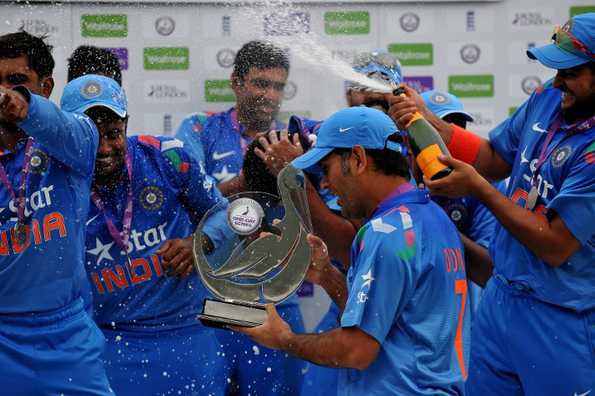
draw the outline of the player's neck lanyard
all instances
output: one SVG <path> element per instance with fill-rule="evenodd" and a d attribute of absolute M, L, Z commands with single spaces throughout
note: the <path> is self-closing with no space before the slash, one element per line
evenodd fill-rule
<path fill-rule="evenodd" d="M 562 120 L 561 114 L 558 114 L 548 130 L 546 137 L 541 147 L 539 156 L 531 180 L 531 189 L 529 192 L 526 207 L 531 210 L 533 209 L 536 203 L 538 195 L 538 186 L 537 179 L 540 169 L 555 150 L 562 142 L 574 135 L 585 131 L 595 126 L 595 116 L 590 117 L 589 119 L 577 122 L 571 125 L 560 128 L 561 126 Z M 548 151 L 548 148 L 554 136 L 559 129 L 561 129 L 565 134 L 563 138 L 555 144 Z"/>
<path fill-rule="evenodd" d="M 12 184 L 9 178 L 5 168 L 0 161 L 0 178 L 4 186 L 7 190 L 10 196 L 17 206 L 17 218 L 16 235 L 20 243 L 24 242 L 26 236 L 25 221 L 26 223 L 25 214 L 27 181 L 29 172 L 29 167 L 33 149 L 33 138 L 28 138 L 27 140 L 21 173 L 21 179 L 17 197 Z"/>
<path fill-rule="evenodd" d="M 127 252 L 132 220 L 133 206 L 133 197 L 132 184 L 133 176 L 132 161 L 128 152 L 125 158 L 125 163 L 128 175 L 127 192 L 127 200 L 122 223 L 123 227 L 122 232 L 119 232 L 113 221 L 108 215 L 104 205 L 98 193 L 94 189 L 91 193 L 91 198 L 96 207 L 103 213 L 109 233 L 116 244 L 120 247 L 123 252 Z"/>

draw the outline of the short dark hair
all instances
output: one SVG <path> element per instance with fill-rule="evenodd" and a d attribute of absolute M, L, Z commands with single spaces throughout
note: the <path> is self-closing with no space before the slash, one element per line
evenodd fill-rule
<path fill-rule="evenodd" d="M 45 42 L 47 36 L 43 36 L 37 37 L 21 29 L 20 31 L 0 36 L 0 59 L 11 59 L 18 58 L 22 56 L 26 56 L 29 68 L 33 70 L 40 78 L 48 77 L 52 75 L 55 66 L 55 62 L 51 52 L 53 47 Z"/>
<path fill-rule="evenodd" d="M 127 117 L 122 118 L 114 112 L 108 108 L 103 106 L 96 106 L 92 107 L 85 111 L 85 113 L 93 122 L 98 123 L 105 123 L 121 121 L 126 121 Z"/>
<path fill-rule="evenodd" d="M 400 176 L 408 179 L 410 176 L 410 171 L 408 158 L 399 152 L 386 148 L 384 149 L 365 149 L 366 155 L 372 158 L 376 170 L 386 175 Z M 344 156 L 352 152 L 352 148 L 338 148 L 333 150 L 333 153 Z M 396 142 L 402 145 L 404 144 L 403 139 L 400 135 L 395 133 L 387 138 L 390 141 Z"/>
<path fill-rule="evenodd" d="M 270 43 L 261 41 L 250 41 L 242 46 L 235 57 L 233 75 L 241 80 L 248 74 L 250 68 L 254 67 L 260 69 L 282 68 L 288 71 L 290 66 L 288 54 L 283 50 Z"/>
<path fill-rule="evenodd" d="M 117 56 L 107 49 L 93 46 L 82 45 L 76 48 L 68 59 L 68 74 L 67 78 L 68 82 L 87 74 L 99 74 L 114 79 L 120 85 L 122 85 L 122 73 Z"/>
<path fill-rule="evenodd" d="M 246 189 L 249 191 L 259 191 L 268 193 L 277 196 L 279 195 L 277 183 L 277 178 L 270 173 L 262 160 L 255 154 L 254 149 L 258 147 L 260 150 L 264 150 L 257 138 L 252 141 L 247 150 L 245 156 L 242 169 L 246 185 Z M 301 146 L 306 150 L 310 147 L 310 142 L 300 132 L 299 137 Z M 293 141 L 294 134 L 299 132 L 288 133 L 290 141 Z M 280 132 L 276 131 L 279 139 L 280 137 Z"/>

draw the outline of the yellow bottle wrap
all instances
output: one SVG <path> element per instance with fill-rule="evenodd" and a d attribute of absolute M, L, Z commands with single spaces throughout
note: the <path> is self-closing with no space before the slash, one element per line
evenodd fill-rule
<path fill-rule="evenodd" d="M 423 149 L 416 157 L 416 162 L 426 177 L 431 179 L 434 175 L 448 167 L 441 162 L 440 162 L 437 157 L 442 154 L 440 147 L 436 144 L 432 144 Z"/>
<path fill-rule="evenodd" d="M 412 114 L 412 118 L 411 119 L 407 124 L 405 127 L 405 129 L 407 129 L 416 121 L 420 119 L 423 119 L 423 116 L 418 112 L 416 112 Z"/>

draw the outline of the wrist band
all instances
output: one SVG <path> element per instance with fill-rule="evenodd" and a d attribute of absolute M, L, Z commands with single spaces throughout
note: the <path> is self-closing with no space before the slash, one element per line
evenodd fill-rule
<path fill-rule="evenodd" d="M 447 147 L 453 157 L 466 163 L 473 165 L 477 158 L 480 148 L 482 140 L 479 136 L 465 129 L 453 124 L 450 124 L 452 132 L 452 136 L 450 142 Z"/>

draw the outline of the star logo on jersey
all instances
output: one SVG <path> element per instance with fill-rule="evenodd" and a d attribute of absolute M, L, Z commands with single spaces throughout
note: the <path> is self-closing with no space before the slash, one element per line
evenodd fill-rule
<path fill-rule="evenodd" d="M 540 127 L 540 122 L 537 122 L 533 124 L 532 129 L 534 131 L 540 133 L 545 133 L 548 131 Z"/>
<path fill-rule="evenodd" d="M 143 208 L 147 210 L 156 210 L 162 207 L 164 200 L 164 195 L 160 188 L 153 186 L 146 186 L 141 192 L 139 196 L 139 200 Z"/>
<path fill-rule="evenodd" d="M 234 178 L 238 174 L 231 172 L 229 172 L 227 165 L 224 165 L 221 170 L 220 172 L 213 172 L 213 177 L 215 177 L 218 181 L 219 182 L 225 182 L 230 180 Z"/>
<path fill-rule="evenodd" d="M 371 223 L 373 231 L 386 234 L 389 234 L 395 231 L 397 229 L 394 226 L 383 222 L 382 218 L 377 218 L 373 220 L 372 219 Z"/>
<path fill-rule="evenodd" d="M 526 157 L 526 153 L 527 147 L 525 147 L 521 153 L 521 164 L 528 163 L 529 163 L 529 161 Z"/>
<path fill-rule="evenodd" d="M 362 275 L 362 280 L 364 281 L 361 288 L 362 289 L 366 287 L 369 289 L 371 287 L 371 283 L 376 279 L 372 277 L 372 272 L 370 269 L 366 274 Z"/>
<path fill-rule="evenodd" d="M 97 237 L 96 239 L 96 247 L 93 249 L 87 250 L 87 252 L 96 256 L 97 256 L 97 264 L 100 264 L 103 259 L 111 260 L 112 261 L 114 260 L 112 256 L 110 255 L 109 251 L 112 246 L 113 246 L 114 242 L 109 243 L 104 245 Z"/>

